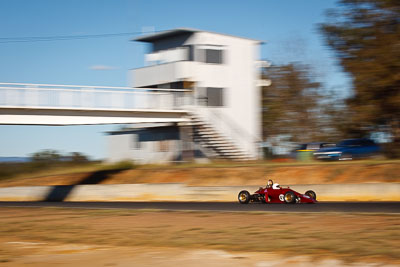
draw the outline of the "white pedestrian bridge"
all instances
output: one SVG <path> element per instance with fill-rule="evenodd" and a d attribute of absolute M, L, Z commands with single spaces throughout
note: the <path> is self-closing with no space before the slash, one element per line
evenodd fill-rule
<path fill-rule="evenodd" d="M 17 83 L 0 83 L 0 124 L 13 125 L 79 125 L 102 124 L 117 124 L 151 122 L 178 122 L 187 121 L 187 108 L 193 105 L 193 99 L 192 90 L 174 89 L 146 88 L 90 86 L 68 85 L 38 84 Z"/>

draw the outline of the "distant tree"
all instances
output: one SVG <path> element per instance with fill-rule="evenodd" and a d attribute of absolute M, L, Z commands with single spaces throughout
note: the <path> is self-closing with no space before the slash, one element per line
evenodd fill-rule
<path fill-rule="evenodd" d="M 337 142 L 340 140 L 348 138 L 350 135 L 348 130 L 352 128 L 351 125 L 351 121 L 348 115 L 349 111 L 348 107 L 346 103 L 347 98 L 344 98 L 335 91 L 325 91 L 320 99 L 319 106 L 319 119 L 318 123 L 320 128 L 320 134 L 322 138 L 321 140 L 332 142 Z"/>
<path fill-rule="evenodd" d="M 350 135 L 359 137 L 374 131 L 386 129 L 393 138 L 395 147 L 400 148 L 400 24 L 400 1 L 396 0 L 340 0 L 338 8 L 329 11 L 327 23 L 320 25 L 320 29 L 328 46 L 335 52 L 341 65 L 351 76 L 353 80 L 353 94 L 346 102 L 348 109 L 348 123 L 345 130 Z"/>
<path fill-rule="evenodd" d="M 62 157 L 57 151 L 53 150 L 41 150 L 41 151 L 33 153 L 31 156 L 31 161 L 34 162 L 42 162 L 47 163 L 56 162 L 60 161 Z"/>
<path fill-rule="evenodd" d="M 308 65 L 297 63 L 291 63 L 291 64 L 266 68 L 263 73 L 263 78 L 271 80 L 271 85 L 262 88 L 262 108 L 263 136 L 264 140 L 272 140 L 278 136 L 287 136 L 291 142 L 309 142 L 318 140 L 321 132 L 318 124 L 320 113 L 319 101 L 321 88 L 321 84 L 315 81 L 310 68 Z"/>
<path fill-rule="evenodd" d="M 31 154 L 30 160 L 32 164 L 31 165 L 35 167 L 41 167 L 39 166 L 45 167 L 69 165 L 74 164 L 78 164 L 87 163 L 89 160 L 87 156 L 79 152 L 74 152 L 64 155 L 60 154 L 57 150 L 42 150 Z"/>
<path fill-rule="evenodd" d="M 79 152 L 72 152 L 69 157 L 72 162 L 77 163 L 83 163 L 88 161 L 88 157 L 85 155 Z"/>

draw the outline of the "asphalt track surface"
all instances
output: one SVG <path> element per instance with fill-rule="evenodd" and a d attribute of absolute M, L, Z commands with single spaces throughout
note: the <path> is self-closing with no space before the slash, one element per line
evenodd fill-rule
<path fill-rule="evenodd" d="M 0 207 L 47 207 L 70 208 L 99 209 L 115 209 L 158 210 L 184 210 L 207 211 L 230 211 L 234 212 L 253 211 L 278 212 L 347 212 L 352 213 L 356 212 L 367 213 L 400 213 L 400 202 L 319 202 L 315 204 L 268 204 L 254 203 L 245 205 L 234 202 L 0 202 Z"/>

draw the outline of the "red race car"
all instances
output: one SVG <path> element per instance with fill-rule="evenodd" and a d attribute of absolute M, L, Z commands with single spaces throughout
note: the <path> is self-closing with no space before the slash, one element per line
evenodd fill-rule
<path fill-rule="evenodd" d="M 239 192 L 238 197 L 239 203 L 243 204 L 247 204 L 250 202 L 273 203 L 285 203 L 289 204 L 300 203 L 316 203 L 316 193 L 311 190 L 306 191 L 305 194 L 301 194 L 293 190 L 288 187 L 280 187 L 280 185 L 272 182 L 272 180 L 269 180 L 267 185 L 265 188 L 261 187 L 253 194 L 251 194 L 247 191 L 243 190 Z"/>

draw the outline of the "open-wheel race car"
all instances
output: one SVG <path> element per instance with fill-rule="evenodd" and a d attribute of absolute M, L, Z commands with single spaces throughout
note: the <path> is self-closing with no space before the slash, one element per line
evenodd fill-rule
<path fill-rule="evenodd" d="M 289 187 L 282 187 L 278 184 L 272 182 L 272 180 L 269 180 L 267 185 L 265 188 L 261 187 L 253 194 L 251 194 L 247 191 L 243 190 L 239 192 L 238 197 L 239 203 L 243 204 L 247 204 L 251 202 L 272 203 L 285 203 L 289 204 L 302 203 L 316 203 L 316 193 L 311 190 L 306 191 L 304 195 L 293 190 Z"/>

